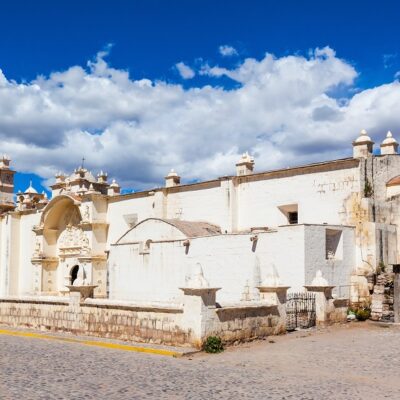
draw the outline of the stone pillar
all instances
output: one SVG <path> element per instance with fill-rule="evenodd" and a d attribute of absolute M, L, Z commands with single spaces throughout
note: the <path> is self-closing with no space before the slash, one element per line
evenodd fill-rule
<path fill-rule="evenodd" d="M 270 304 L 278 306 L 278 311 L 281 318 L 286 327 L 286 312 L 287 290 L 291 287 L 281 285 L 279 276 L 274 264 L 269 264 L 267 267 L 267 273 L 261 285 L 257 287 L 260 293 L 260 300 L 265 301 Z"/>
<path fill-rule="evenodd" d="M 367 158 L 373 151 L 373 147 L 374 143 L 368 135 L 366 131 L 363 129 L 360 133 L 359 137 L 353 142 L 353 157 L 356 158 Z"/>
<path fill-rule="evenodd" d="M 213 333 L 213 322 L 216 315 L 215 311 L 216 307 L 216 292 L 221 288 L 180 288 L 184 294 L 184 311 L 182 323 L 184 329 L 188 331 L 190 338 L 190 340 L 195 347 L 200 348 L 205 339 Z"/>
<path fill-rule="evenodd" d="M 322 273 L 319 269 L 311 285 L 304 286 L 308 292 L 314 293 L 316 298 L 316 321 L 317 325 L 324 325 L 329 323 L 330 319 L 330 314 L 333 310 L 332 311 L 333 304 L 332 291 L 335 286 L 329 286 L 327 280 L 322 277 Z"/>
<path fill-rule="evenodd" d="M 180 288 L 184 294 L 184 311 L 182 321 L 182 326 L 189 334 L 189 339 L 196 348 L 201 348 L 205 339 L 213 333 L 214 325 L 214 321 L 217 316 L 215 311 L 216 307 L 216 292 L 221 288 L 212 288 L 204 277 L 201 265 L 198 263 L 192 276 L 186 283 L 186 287 Z"/>
<path fill-rule="evenodd" d="M 394 280 L 394 299 L 393 297 L 394 303 L 394 322 L 396 323 L 400 323 L 400 264 L 395 264 L 394 266 L 393 264 Z"/>

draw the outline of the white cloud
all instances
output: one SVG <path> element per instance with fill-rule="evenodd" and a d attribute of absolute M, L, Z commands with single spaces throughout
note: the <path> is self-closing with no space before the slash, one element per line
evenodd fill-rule
<path fill-rule="evenodd" d="M 126 187 L 142 188 L 160 184 L 170 168 L 175 168 L 185 181 L 210 178 L 234 173 L 234 165 L 241 153 L 247 150 L 256 156 L 256 169 L 261 170 L 350 155 L 352 150 L 351 143 L 361 128 L 367 128 L 378 143 L 389 128 L 400 140 L 400 124 L 397 115 L 400 104 L 400 83 L 396 81 L 349 95 L 348 99 L 337 99 L 331 94 L 346 84 L 350 94 L 357 74 L 353 66 L 337 57 L 332 48 L 316 49 L 309 57 L 293 55 L 278 58 L 268 53 L 260 60 L 249 58 L 236 68 L 230 69 L 206 65 L 201 73 L 215 77 L 209 85 L 185 89 L 181 85 L 145 79 L 133 80 L 126 71 L 111 68 L 101 53 L 84 68 L 76 66 L 27 83 L 18 83 L 8 79 L 0 72 L 0 151 L 11 155 L 16 168 L 23 172 L 33 172 L 49 179 L 58 169 L 68 172 L 77 166 L 84 154 L 88 166 L 94 170 L 105 169 Z M 227 76 L 236 82 L 235 88 L 224 89 L 217 78 L 221 76 Z"/>
<path fill-rule="evenodd" d="M 396 54 L 398 53 L 394 53 L 390 54 L 384 54 L 383 57 L 383 64 L 385 69 L 391 68 L 394 64 L 398 55 Z"/>
<path fill-rule="evenodd" d="M 175 65 L 175 66 L 178 71 L 180 75 L 183 79 L 190 79 L 194 78 L 195 74 L 195 71 L 183 62 L 180 62 Z"/>
<path fill-rule="evenodd" d="M 220 46 L 219 47 L 219 52 L 222 56 L 226 57 L 231 56 L 238 55 L 238 54 L 237 50 L 233 47 L 228 45 L 222 45 Z"/>

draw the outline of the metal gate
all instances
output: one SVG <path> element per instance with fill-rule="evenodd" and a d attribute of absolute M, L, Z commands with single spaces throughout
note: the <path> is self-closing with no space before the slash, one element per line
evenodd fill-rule
<path fill-rule="evenodd" d="M 312 327 L 316 325 L 315 297 L 314 293 L 305 292 L 303 293 L 289 293 L 287 297 L 286 307 L 287 321 L 287 330 L 292 331 L 297 328 L 306 329 Z"/>

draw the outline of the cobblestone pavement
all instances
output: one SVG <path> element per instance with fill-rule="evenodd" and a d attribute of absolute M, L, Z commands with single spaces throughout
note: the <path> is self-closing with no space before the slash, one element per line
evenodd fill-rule
<path fill-rule="evenodd" d="M 320 332 L 301 332 L 231 348 L 219 355 L 196 354 L 190 357 L 175 358 L 91 347 L 75 343 L 0 335 L 0 400 L 17 399 L 29 400 L 41 399 L 233 399 L 400 399 L 400 328 L 382 328 L 363 323 L 354 323 Z"/>

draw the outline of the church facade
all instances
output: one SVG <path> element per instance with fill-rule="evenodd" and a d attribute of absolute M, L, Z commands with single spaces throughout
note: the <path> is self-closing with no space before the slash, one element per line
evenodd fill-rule
<path fill-rule="evenodd" d="M 9 157 L 4 156 L 0 164 L 0 296 L 67 296 L 71 285 L 93 285 L 95 298 L 136 302 L 179 302 L 183 295 L 180 290 L 199 267 L 211 287 L 220 288 L 216 301 L 227 304 L 260 299 L 259 287 L 266 277 L 297 291 L 310 284 L 319 270 L 330 285 L 335 286 L 336 296 L 357 299 L 369 297 L 368 277 L 379 269 L 399 262 L 400 202 L 400 158 L 397 152 L 398 144 L 390 132 L 380 145 L 380 154 L 373 154 L 373 141 L 364 130 L 353 143 L 353 157 L 266 172 L 254 172 L 254 159 L 245 153 L 236 165 L 236 175 L 192 184 L 182 184 L 179 175 L 172 170 L 165 178 L 165 186 L 135 193 L 121 194 L 119 185 L 114 181 L 109 184 L 107 174 L 101 172 L 96 176 L 82 166 L 69 175 L 57 174 L 50 200 L 31 186 L 23 193 L 14 194 L 13 172 Z"/>

